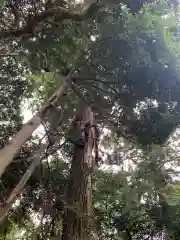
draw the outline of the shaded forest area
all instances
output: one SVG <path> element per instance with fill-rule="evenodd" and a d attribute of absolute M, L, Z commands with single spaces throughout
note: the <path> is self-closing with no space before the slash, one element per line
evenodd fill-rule
<path fill-rule="evenodd" d="M 180 240 L 180 232 L 180 98 L 180 8 L 178 0 L 101 0 L 97 2 L 92 0 L 77 1 L 53 0 L 0 0 L 0 177 L 0 240 L 29 240 L 57 240 Z"/>

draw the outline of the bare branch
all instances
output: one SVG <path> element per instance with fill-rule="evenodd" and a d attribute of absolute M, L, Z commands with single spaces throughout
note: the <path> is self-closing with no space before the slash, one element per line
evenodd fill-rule
<path fill-rule="evenodd" d="M 17 29 L 19 29 L 20 25 L 21 12 L 20 11 L 18 8 L 19 7 L 15 4 L 17 3 L 13 4 L 9 4 L 9 5 L 12 10 L 14 17 L 14 23 Z"/>

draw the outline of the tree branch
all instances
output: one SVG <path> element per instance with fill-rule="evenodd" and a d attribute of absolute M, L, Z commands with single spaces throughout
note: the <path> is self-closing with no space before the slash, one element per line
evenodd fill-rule
<path fill-rule="evenodd" d="M 91 17 L 91 13 L 93 15 L 95 9 L 100 8 L 99 4 L 95 3 L 92 3 L 81 11 L 79 12 L 72 11 L 66 8 L 65 8 L 58 6 L 46 10 L 36 15 L 31 17 L 26 23 L 26 24 L 19 29 L 13 30 L 5 30 L 0 32 L 1 39 L 11 37 L 11 36 L 15 37 L 19 37 L 30 34 L 34 33 L 34 32 L 39 25 L 41 23 L 53 17 L 55 17 L 57 22 L 61 22 L 64 20 L 82 21 L 87 18 Z"/>
<path fill-rule="evenodd" d="M 10 164 L 14 157 L 20 150 L 23 144 L 30 138 L 32 134 L 42 122 L 43 121 L 45 116 L 49 113 L 49 109 L 59 104 L 59 100 L 64 96 L 64 94 L 68 87 L 71 81 L 71 71 L 69 75 L 65 77 L 64 81 L 62 84 L 48 100 L 40 109 L 27 123 L 23 125 L 21 129 L 11 140 L 5 147 L 0 150 L 0 177 L 4 172 L 8 165 Z"/>
<path fill-rule="evenodd" d="M 68 141 L 68 138 L 66 138 L 63 143 L 55 147 L 47 152 L 46 150 L 47 150 L 49 143 L 43 144 L 42 143 L 40 148 L 33 156 L 29 157 L 28 162 L 32 161 L 31 162 L 29 166 L 17 185 L 13 190 L 5 202 L 1 207 L 0 205 L 0 224 L 2 223 L 10 210 L 17 197 L 19 196 L 27 182 L 32 175 L 36 168 L 41 162 L 42 160 L 46 158 L 50 155 L 54 154 L 57 150 L 61 149 Z M 76 117 L 75 115 L 71 120 L 69 130 L 72 126 L 72 122 L 73 123 Z M 59 140 L 59 137 L 57 137 L 56 141 Z"/>

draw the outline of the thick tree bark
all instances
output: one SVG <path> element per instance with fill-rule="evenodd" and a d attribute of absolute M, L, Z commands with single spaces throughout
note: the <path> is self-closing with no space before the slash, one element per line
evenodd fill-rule
<path fill-rule="evenodd" d="M 87 131 L 86 129 L 87 139 L 85 136 L 85 142 L 84 146 L 78 146 L 78 145 L 74 147 L 74 153 L 72 161 L 71 171 L 70 175 L 69 184 L 67 191 L 67 209 L 65 213 L 62 239 L 65 240 L 73 240 L 71 239 L 80 240 L 87 240 L 91 239 L 90 237 L 90 233 L 92 217 L 92 197 L 91 174 L 93 168 L 94 162 L 93 164 L 92 152 L 94 145 L 94 141 L 93 130 L 90 126 Z M 94 116 L 90 108 L 87 108 L 77 120 L 81 122 L 76 122 L 76 127 L 79 127 L 84 130 L 85 124 L 89 122 L 91 126 L 94 125 Z"/>
<path fill-rule="evenodd" d="M 20 150 L 23 144 L 30 138 L 32 134 L 42 122 L 44 118 L 47 114 L 49 109 L 54 106 L 56 106 L 59 100 L 64 94 L 71 80 L 71 76 L 69 74 L 65 79 L 64 83 L 62 85 L 50 98 L 47 102 L 27 123 L 23 125 L 21 129 L 12 139 L 4 148 L 0 150 L 0 178 L 9 164 L 10 164 L 14 157 Z"/>

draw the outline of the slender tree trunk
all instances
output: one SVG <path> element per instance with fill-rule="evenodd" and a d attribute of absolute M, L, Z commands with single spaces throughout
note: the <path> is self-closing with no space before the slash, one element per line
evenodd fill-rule
<path fill-rule="evenodd" d="M 93 167 L 93 163 L 92 152 L 94 145 L 94 141 L 93 130 L 90 126 L 86 132 L 84 140 L 85 140 L 84 146 L 80 146 L 76 145 L 74 148 L 74 153 L 72 161 L 71 171 L 70 175 L 69 184 L 67 191 L 67 209 L 65 213 L 62 240 L 87 240 L 91 239 L 89 233 L 90 235 L 92 212 L 92 193 L 91 178 L 91 174 Z M 80 127 L 82 131 L 87 123 L 90 123 L 90 125 L 94 125 L 94 116 L 90 108 L 87 108 L 77 120 L 76 127 Z M 83 130 L 82 133 L 83 136 Z"/>
<path fill-rule="evenodd" d="M 31 177 L 36 168 L 41 162 L 44 158 L 47 158 L 47 156 L 53 154 L 53 152 L 54 152 L 60 149 L 64 144 L 63 142 L 60 146 L 60 147 L 58 146 L 54 148 L 50 151 L 48 155 L 47 154 L 46 150 L 49 144 L 48 142 L 46 143 L 41 145 L 40 149 L 36 151 L 33 155 L 28 158 L 28 162 L 31 162 L 20 180 L 17 185 L 10 194 L 9 196 L 3 204 L 4 205 L 0 205 L 0 224 L 2 224 L 5 218 L 12 207 L 13 204 L 22 191 L 30 177 Z M 56 138 L 54 138 L 55 141 L 60 139 L 59 138 L 58 136 L 56 140 Z M 71 123 L 74 121 L 73 119 Z"/>
<path fill-rule="evenodd" d="M 17 185 L 3 204 L 4 205 L 0 205 L 0 223 L 1 225 L 12 207 L 13 204 L 19 195 L 22 191 L 29 178 L 30 178 L 32 174 L 36 168 L 40 163 L 45 154 L 42 152 L 45 150 L 48 145 L 49 144 L 42 144 L 41 148 L 31 157 L 30 156 L 29 161 L 32 161 L 24 174 Z M 41 154 L 43 154 L 42 158 L 41 155 Z"/>
<path fill-rule="evenodd" d="M 7 166 L 10 164 L 14 157 L 20 150 L 23 144 L 30 138 L 32 134 L 42 122 L 48 111 L 52 106 L 56 106 L 59 100 L 64 94 L 68 86 L 68 84 L 71 80 L 71 79 L 70 75 L 66 77 L 64 82 L 60 88 L 56 91 L 44 105 L 27 123 L 23 125 L 21 129 L 12 139 L 4 148 L 0 150 L 0 177 L 4 172 Z"/>

